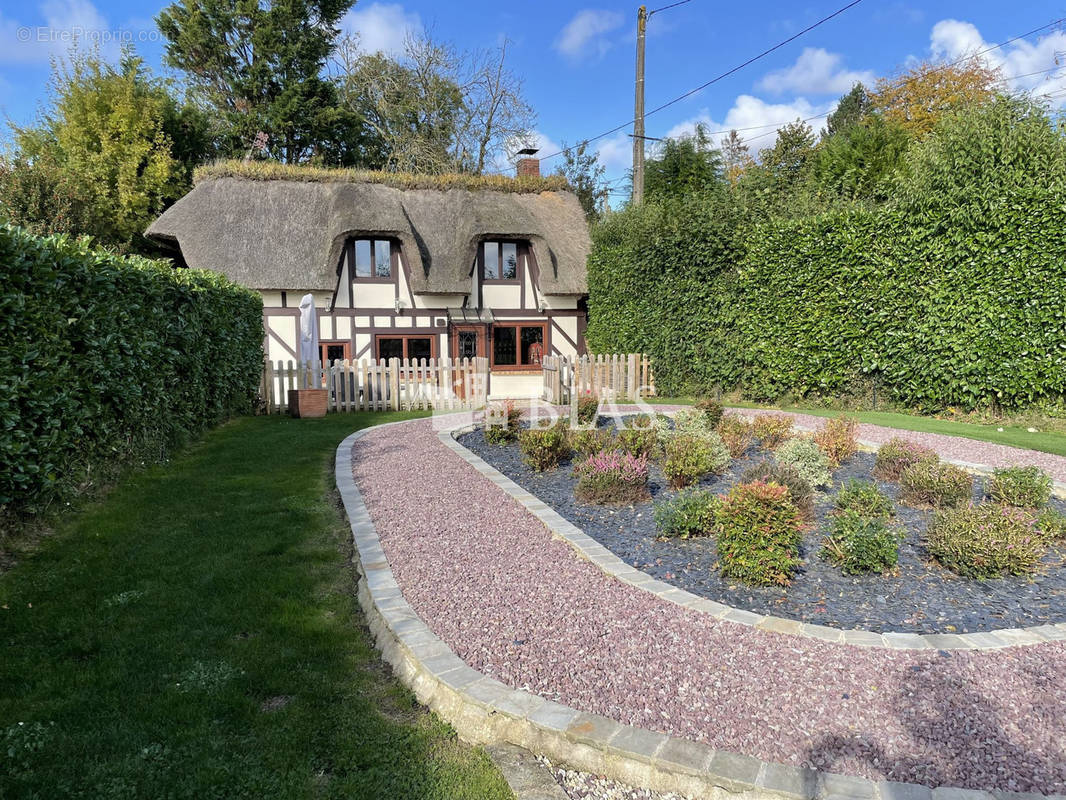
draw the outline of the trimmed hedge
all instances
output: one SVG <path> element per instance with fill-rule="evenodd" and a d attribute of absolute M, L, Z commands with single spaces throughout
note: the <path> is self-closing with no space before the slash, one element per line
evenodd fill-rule
<path fill-rule="evenodd" d="M 727 194 L 641 205 L 611 216 L 594 231 L 589 267 L 589 345 L 598 352 L 647 352 L 652 358 L 661 394 L 702 394 L 717 387 L 756 400 L 862 394 L 875 384 L 886 401 L 931 412 L 950 406 L 1016 408 L 1064 401 L 1066 387 L 1066 138 L 1041 111 L 1005 100 L 950 118 L 927 139 L 913 144 L 891 202 L 878 208 L 847 207 L 800 219 L 739 220 L 735 201 Z"/>
<path fill-rule="evenodd" d="M 173 446 L 230 415 L 251 411 L 256 396 L 262 368 L 262 308 L 259 296 L 209 272 L 181 269 L 139 257 L 122 257 L 66 237 L 36 237 L 18 228 L 2 225 L 0 234 L 0 521 L 5 527 L 114 474 L 115 468 L 136 461 L 162 459 Z"/>

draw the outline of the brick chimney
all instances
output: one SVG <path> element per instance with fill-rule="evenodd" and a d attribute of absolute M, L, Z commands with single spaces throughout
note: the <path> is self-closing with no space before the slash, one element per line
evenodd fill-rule
<path fill-rule="evenodd" d="M 540 159 L 532 157 L 539 151 L 535 148 L 527 148 L 518 151 L 518 156 L 522 156 L 516 161 L 517 177 L 540 177 Z"/>

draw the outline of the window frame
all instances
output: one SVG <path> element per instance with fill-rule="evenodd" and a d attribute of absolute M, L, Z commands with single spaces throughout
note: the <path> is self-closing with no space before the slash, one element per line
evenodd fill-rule
<path fill-rule="evenodd" d="M 385 332 L 374 334 L 373 341 L 373 351 L 375 360 L 381 361 L 379 353 L 380 352 L 379 343 L 381 339 L 399 339 L 403 340 L 402 350 L 404 354 L 400 360 L 406 359 L 410 362 L 408 342 L 409 339 L 428 339 L 430 342 L 431 354 L 428 358 L 433 359 L 438 358 L 439 337 L 435 334 L 431 333 L 389 333 Z"/>
<path fill-rule="evenodd" d="M 495 359 L 495 351 L 496 331 L 500 328 L 515 328 L 516 358 L 521 359 L 521 328 L 538 328 L 542 331 L 541 342 L 543 351 L 542 357 L 549 354 L 549 327 L 547 322 L 530 320 L 516 320 L 514 321 L 500 321 L 493 323 L 491 327 L 489 340 L 486 347 L 491 371 L 532 372 L 541 371 L 542 364 L 529 364 L 497 365 Z"/>
<path fill-rule="evenodd" d="M 524 278 L 523 263 L 529 249 L 527 241 L 505 238 L 488 238 L 479 242 L 477 252 L 477 268 L 481 283 L 489 285 L 520 285 Z M 516 273 L 515 278 L 487 278 L 485 272 L 485 246 L 491 243 L 497 244 L 497 262 L 502 268 L 503 260 L 503 244 L 513 244 L 516 248 Z"/>
<path fill-rule="evenodd" d="M 371 284 L 396 284 L 399 266 L 400 241 L 394 237 L 386 236 L 375 236 L 368 234 L 361 234 L 349 237 L 345 245 L 345 250 L 349 268 L 349 280 L 354 283 Z M 357 274 L 355 247 L 357 241 L 368 241 L 371 249 L 371 263 L 376 273 L 376 241 L 388 241 L 390 252 L 390 277 L 382 277 L 375 274 L 370 276 L 361 276 Z"/>

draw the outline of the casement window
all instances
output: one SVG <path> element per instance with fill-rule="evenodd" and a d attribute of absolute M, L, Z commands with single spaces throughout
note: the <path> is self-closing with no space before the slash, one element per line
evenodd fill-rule
<path fill-rule="evenodd" d="M 519 266 L 521 257 L 525 251 L 525 245 L 519 242 L 511 241 L 486 241 L 481 243 L 478 256 L 478 264 L 482 281 L 492 283 L 517 283 L 520 279 Z"/>
<path fill-rule="evenodd" d="M 375 347 L 378 359 L 388 359 L 392 358 L 418 360 L 436 358 L 436 337 L 421 335 L 376 335 Z"/>
<path fill-rule="evenodd" d="M 391 280 L 395 274 L 399 249 L 399 242 L 387 239 L 356 238 L 348 240 L 348 263 L 350 267 L 350 274 L 353 280 Z"/>
<path fill-rule="evenodd" d="M 492 368 L 498 368 L 519 370 L 525 368 L 537 368 L 540 364 L 546 348 L 546 325 L 542 323 L 498 323 L 492 327 Z"/>

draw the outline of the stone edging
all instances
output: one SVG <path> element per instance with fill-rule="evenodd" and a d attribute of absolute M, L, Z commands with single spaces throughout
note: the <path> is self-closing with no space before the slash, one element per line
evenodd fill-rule
<path fill-rule="evenodd" d="M 347 437 L 336 450 L 335 479 L 353 534 L 360 577 L 358 597 L 383 658 L 416 697 L 450 723 L 463 739 L 474 744 L 510 743 L 569 766 L 661 792 L 677 792 L 701 798 L 721 798 L 724 792 L 743 793 L 746 798 L 788 798 L 808 800 L 1025 800 L 1035 795 L 927 787 L 914 784 L 881 782 L 779 764 L 708 747 L 701 743 L 619 723 L 603 716 L 583 712 L 507 686 L 471 668 L 428 628 L 405 600 L 386 559 L 368 511 L 353 477 L 352 450 L 355 441 L 370 430 L 408 422 L 396 422 L 361 430 Z M 1050 800 L 1066 800 L 1065 794 Z"/>
<path fill-rule="evenodd" d="M 626 563 L 560 515 L 556 511 L 456 441 L 456 436 L 473 430 L 476 426 L 467 424 L 437 433 L 441 442 L 539 519 L 553 535 L 569 543 L 579 555 L 616 579 L 681 606 L 710 614 L 716 618 L 769 631 L 862 647 L 875 647 L 895 649 L 981 650 L 1066 640 L 1066 623 L 1049 624 L 1027 628 L 1012 628 L 989 632 L 954 634 L 922 634 L 902 632 L 879 633 L 865 630 L 846 630 L 748 611 L 719 603 L 658 580 Z M 866 447 L 877 449 L 873 442 L 861 442 Z M 988 468 L 981 465 L 964 465 L 969 468 Z"/>

